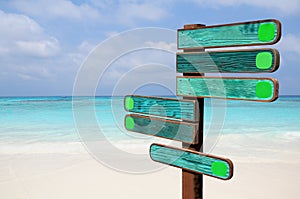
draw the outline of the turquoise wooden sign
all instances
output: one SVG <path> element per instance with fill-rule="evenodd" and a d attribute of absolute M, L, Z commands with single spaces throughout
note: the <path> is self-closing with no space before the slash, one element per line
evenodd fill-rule
<path fill-rule="evenodd" d="M 163 145 L 159 144 L 152 144 L 150 148 L 150 156 L 154 161 L 177 167 L 192 172 L 206 175 L 224 180 L 230 179 L 233 175 L 233 164 L 231 160 L 194 151 L 186 149 L 182 149 Z"/>
<path fill-rule="evenodd" d="M 124 98 L 124 104 L 125 110 L 131 112 L 158 116 L 163 117 L 167 117 L 189 121 L 199 121 L 199 115 L 198 104 L 197 100 L 179 100 L 175 98 L 164 98 L 145 96 L 129 95 Z"/>
<path fill-rule="evenodd" d="M 270 78 L 252 78 L 230 77 L 205 77 L 186 76 L 182 77 L 177 77 L 177 87 L 176 91 L 178 96 L 189 96 L 205 98 L 218 98 L 229 99 L 246 100 L 253 101 L 270 102 L 276 100 L 278 97 L 278 84 L 277 80 Z"/>
<path fill-rule="evenodd" d="M 184 25 L 184 29 L 177 29 L 177 48 L 184 51 L 176 54 L 176 64 L 177 72 L 184 74 L 176 78 L 176 94 L 184 99 L 167 98 L 133 95 L 129 95 L 124 98 L 124 104 L 125 110 L 132 113 L 126 115 L 124 119 L 124 126 L 128 131 L 184 142 L 183 148 L 179 148 L 153 143 L 150 148 L 150 155 L 153 161 L 180 168 L 182 169 L 182 199 L 197 198 L 202 198 L 202 174 L 224 180 L 232 179 L 233 173 L 233 163 L 228 159 L 199 152 L 203 144 L 203 137 L 204 99 L 199 98 L 212 98 L 266 102 L 271 102 L 277 99 L 279 85 L 277 80 L 272 78 L 228 77 L 207 77 L 205 73 L 270 73 L 275 71 L 279 68 L 280 60 L 279 52 L 275 49 L 269 48 L 258 48 L 204 51 L 209 48 L 269 45 L 277 43 L 281 37 L 281 23 L 274 19 L 263 20 L 219 25 L 209 26 L 198 24 L 192 24 Z"/>
<path fill-rule="evenodd" d="M 177 53 L 176 60 L 177 72 L 184 73 L 243 73 L 252 73 L 273 72 L 277 70 L 279 66 L 279 52 L 274 49 L 251 49 L 249 50 L 237 50 L 217 51 L 199 52 Z"/>
<path fill-rule="evenodd" d="M 194 144 L 197 143 L 197 136 L 198 124 L 194 123 L 187 122 L 183 122 L 161 118 L 145 116 L 136 114 L 130 114 L 125 116 L 124 125 L 125 123 L 125 128 L 129 131 L 150 135 L 180 141 L 186 143 Z"/>
<path fill-rule="evenodd" d="M 210 26 L 206 26 L 202 28 L 190 29 L 179 29 L 177 33 L 177 45 L 178 49 L 201 48 L 206 48 L 227 47 L 238 46 L 265 45 L 269 45 L 274 44 L 280 40 L 281 34 L 281 25 L 279 21 L 274 19 L 265 20 L 237 23 L 220 25 Z"/>

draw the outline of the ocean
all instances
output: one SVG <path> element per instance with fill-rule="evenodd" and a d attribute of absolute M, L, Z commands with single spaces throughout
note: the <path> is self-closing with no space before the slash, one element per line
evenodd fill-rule
<path fill-rule="evenodd" d="M 76 97 L 54 97 L 0 97 L 0 168 L 8 168 L 16 158 L 23 158 L 27 155 L 41 158 L 51 156 L 62 156 L 73 157 L 79 154 L 87 153 L 87 148 L 83 146 L 82 142 L 97 140 L 110 143 L 129 153 L 146 154 L 148 158 L 148 149 L 144 145 L 149 146 L 152 142 L 163 141 L 152 137 L 127 132 L 122 125 L 126 113 L 123 107 L 123 97 Z M 284 96 L 271 103 L 239 101 L 214 100 L 206 99 L 204 111 L 204 131 L 208 145 L 204 151 L 220 155 L 225 155 L 241 161 L 282 162 L 291 161 L 299 164 L 300 150 L 300 96 Z M 63 165 L 74 164 L 75 159 Z M 99 137 L 99 128 L 103 134 Z"/>
<path fill-rule="evenodd" d="M 3 146 L 7 144 L 12 145 L 16 143 L 31 144 L 42 142 L 76 142 L 80 140 L 80 136 L 76 130 L 76 123 L 73 112 L 78 111 L 86 110 L 88 114 L 95 114 L 97 121 L 101 126 L 102 130 L 113 140 L 127 139 L 123 135 L 125 131 L 123 127 L 123 119 L 126 113 L 123 107 L 123 97 L 97 97 L 93 98 L 85 97 L 79 97 L 73 99 L 77 106 L 72 108 L 72 97 L 2 97 L 0 100 L 0 140 L 1 144 L 0 153 L 3 152 Z M 205 127 L 204 132 L 207 132 L 214 121 L 222 122 L 223 126 L 220 130 L 220 134 L 224 135 L 237 134 L 268 134 L 270 138 L 278 136 L 285 136 L 294 139 L 299 139 L 300 133 L 300 96 L 283 96 L 274 102 L 270 103 L 239 101 L 231 101 L 217 100 L 222 102 L 222 106 L 216 105 L 209 99 L 205 101 L 204 120 Z M 222 116 L 214 120 L 214 106 L 216 106 L 216 113 L 218 113 L 218 109 L 222 109 Z M 85 123 L 87 129 L 91 126 L 87 116 Z M 132 139 L 131 135 L 128 139 Z"/>

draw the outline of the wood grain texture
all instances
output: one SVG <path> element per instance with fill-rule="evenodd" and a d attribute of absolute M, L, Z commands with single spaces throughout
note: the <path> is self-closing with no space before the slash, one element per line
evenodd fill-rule
<path fill-rule="evenodd" d="M 269 45 L 274 44 L 280 40 L 281 34 L 281 24 L 278 20 L 271 19 L 267 20 L 263 20 L 247 22 L 229 24 L 210 26 L 206 26 L 202 28 L 194 29 L 186 30 L 188 29 L 178 29 L 177 34 L 177 43 L 178 49 L 199 48 L 211 48 L 224 47 L 260 45 Z"/>
<path fill-rule="evenodd" d="M 189 170 L 182 169 L 182 199 L 203 199 L 203 174 L 196 173 L 188 171 Z M 201 152 L 203 151 L 203 141 L 204 111 L 204 98 L 191 98 L 193 99 L 197 99 L 198 103 L 199 115 L 198 127 L 197 136 L 197 144 L 188 144 L 184 143 L 183 142 L 182 147 L 187 149 L 189 150 Z M 198 49 L 186 49 L 182 51 L 186 52 L 200 52 L 205 50 L 204 48 Z M 195 75 L 200 76 L 204 76 L 204 74 L 200 73 L 183 73 L 183 76 L 187 76 L 189 75 L 193 76 Z M 183 99 L 190 99 L 190 97 L 183 97 Z M 186 26 L 184 26 L 184 30 L 185 29 L 189 28 Z M 205 25 L 200 26 L 204 28 Z"/>
<path fill-rule="evenodd" d="M 151 159 L 155 161 L 187 170 L 191 172 L 202 174 L 217 178 L 224 180 L 227 180 L 233 177 L 233 163 L 228 159 L 219 157 L 190 150 L 186 149 L 182 149 L 158 144 L 152 144 L 150 148 L 150 153 Z"/>
<path fill-rule="evenodd" d="M 177 72 L 182 73 L 246 73 L 250 73 L 273 72 L 278 69 L 280 60 L 279 52 L 276 49 L 266 49 L 242 50 L 218 51 L 205 52 L 193 53 L 177 53 L 176 58 L 176 62 Z"/>
<path fill-rule="evenodd" d="M 169 120 L 162 118 L 151 117 L 134 114 L 130 114 L 125 116 L 124 124 L 125 122 L 125 128 L 129 131 L 160 137 L 168 139 L 180 141 L 186 143 L 195 144 L 197 141 L 197 137 L 196 130 L 197 132 L 198 125 L 195 123 L 182 122 L 173 120 Z M 128 124 L 133 122 L 133 125 Z"/>
<path fill-rule="evenodd" d="M 124 98 L 124 104 L 125 110 L 131 112 L 158 116 L 163 117 L 167 117 L 189 121 L 199 121 L 199 112 L 197 102 L 197 100 L 179 100 L 175 98 L 164 98 L 145 96 L 129 95 Z M 126 104 L 130 99 L 134 103 L 128 108 L 128 102 L 126 106 Z"/>
<path fill-rule="evenodd" d="M 176 81 L 177 83 L 177 87 L 176 89 L 177 95 L 184 96 L 194 96 L 202 98 L 216 98 L 238 100 L 258 101 L 263 102 L 270 102 L 276 100 L 278 97 L 278 88 L 279 86 L 277 80 L 272 78 L 252 78 L 230 77 L 200 77 L 187 76 L 183 77 L 177 77 Z"/>

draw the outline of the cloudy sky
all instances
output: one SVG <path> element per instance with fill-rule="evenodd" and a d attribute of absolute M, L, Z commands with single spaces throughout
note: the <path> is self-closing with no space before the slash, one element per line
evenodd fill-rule
<path fill-rule="evenodd" d="M 300 94 L 299 78 L 300 72 L 300 0 L 272 0 L 268 1 L 258 0 L 211 0 L 207 1 L 201 0 L 167 0 L 163 1 L 151 0 L 138 1 L 90 0 L 59 0 L 55 1 L 41 0 L 1 0 L 0 5 L 0 96 L 13 96 L 72 95 L 73 88 L 77 73 L 92 49 L 122 32 L 133 30 L 137 28 L 154 27 L 168 29 L 171 39 L 165 39 L 161 35 L 151 41 L 151 37 L 145 42 L 146 46 L 153 46 L 171 52 L 176 51 L 175 34 L 176 29 L 181 28 L 184 24 L 199 23 L 209 25 L 274 18 L 280 20 L 283 26 L 283 35 L 281 41 L 275 47 L 281 52 L 281 65 L 279 71 L 267 76 L 276 77 L 280 83 L 280 95 Z M 113 68 L 108 70 L 105 78 L 106 84 L 103 93 L 97 91 L 97 94 L 109 94 L 114 88 L 114 83 L 124 76 L 124 74 L 138 65 L 152 64 L 154 58 L 157 64 L 168 65 L 174 72 L 175 68 L 174 54 L 150 49 L 143 52 L 130 53 L 122 59 L 115 60 Z M 166 78 L 166 69 L 148 72 L 158 78 Z M 109 50 L 120 48 L 116 43 Z M 148 86 L 149 94 L 156 89 Z M 101 66 L 101 59 L 95 64 Z"/>

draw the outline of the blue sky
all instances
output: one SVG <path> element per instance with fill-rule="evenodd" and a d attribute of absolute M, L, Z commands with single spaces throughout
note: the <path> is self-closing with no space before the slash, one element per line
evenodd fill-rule
<path fill-rule="evenodd" d="M 61 1 L 34 0 L 2 0 L 0 4 L 0 92 L 0 96 L 14 96 L 71 95 L 76 75 L 82 63 L 90 51 L 98 44 L 118 33 L 136 28 L 153 27 L 167 28 L 173 30 L 183 27 L 184 24 L 203 23 L 208 25 L 273 18 L 280 20 L 283 26 L 283 35 L 280 43 L 275 46 L 281 52 L 281 65 L 278 71 L 270 75 L 259 75 L 278 78 L 280 85 L 280 95 L 300 94 L 300 85 L 298 81 L 300 72 L 300 25 L 300 0 L 275 0 L 271 1 L 253 0 L 214 0 L 206 1 L 202 0 L 160 1 L 155 0 L 135 1 L 98 1 L 94 0 L 78 1 L 59 0 Z M 119 79 L 124 71 L 121 65 L 127 65 L 127 70 L 134 66 L 134 56 L 129 56 L 126 61 L 120 61 L 119 68 L 115 67 L 113 79 Z M 159 41 L 156 45 L 176 49 L 173 42 Z M 164 62 L 164 58 L 156 52 L 157 63 Z M 113 89 L 113 85 L 108 84 L 105 88 L 106 95 Z M 169 63 L 171 68 L 176 69 L 172 59 Z M 147 92 L 154 92 L 155 88 L 149 86 Z M 144 63 L 142 58 L 139 64 Z"/>

